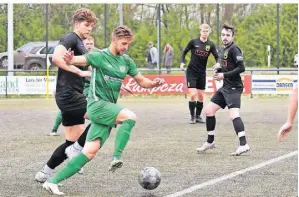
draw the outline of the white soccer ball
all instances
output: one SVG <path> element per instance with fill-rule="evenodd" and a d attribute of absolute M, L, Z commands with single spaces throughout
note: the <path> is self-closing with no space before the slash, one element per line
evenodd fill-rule
<path fill-rule="evenodd" d="M 143 169 L 142 169 L 140 173 L 138 178 L 139 182 L 139 183 L 143 188 L 148 190 L 152 190 L 158 187 L 161 181 L 161 175 L 159 171 L 156 168 L 152 167 L 147 167 Z"/>

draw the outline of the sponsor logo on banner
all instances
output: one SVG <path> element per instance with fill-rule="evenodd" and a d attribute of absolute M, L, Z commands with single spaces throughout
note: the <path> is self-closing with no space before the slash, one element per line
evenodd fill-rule
<path fill-rule="evenodd" d="M 180 94 L 187 93 L 187 84 L 184 79 L 184 76 L 174 76 L 163 75 L 159 76 L 165 80 L 165 84 L 159 87 L 151 88 L 148 89 L 140 87 L 135 81 L 134 79 L 130 77 L 126 77 L 122 85 L 126 89 L 134 94 Z M 206 77 L 206 86 L 205 93 L 210 94 L 214 93 L 222 86 L 222 82 L 215 82 L 212 77 Z M 250 94 L 251 92 L 251 76 L 249 75 L 244 75 L 242 77 L 244 85 L 244 93 L 246 94 Z M 152 79 L 156 78 L 157 76 L 146 76 L 147 78 Z M 129 93 L 125 91 L 121 91 L 121 94 L 127 94 Z"/>
<path fill-rule="evenodd" d="M 297 76 L 295 75 L 253 75 L 252 78 L 252 93 L 255 94 L 289 94 L 291 93 L 295 83 L 297 82 Z"/>
<path fill-rule="evenodd" d="M 0 77 L 0 94 L 6 94 L 6 90 L 7 92 L 7 94 L 19 94 L 19 83 L 20 85 L 18 77 L 10 76 L 7 77 L 7 80 L 5 76 L 2 77 Z"/>
<path fill-rule="evenodd" d="M 293 85 L 293 79 L 287 78 L 280 78 L 276 80 L 276 87 L 277 89 L 275 90 L 280 91 L 292 91 L 294 83 Z"/>

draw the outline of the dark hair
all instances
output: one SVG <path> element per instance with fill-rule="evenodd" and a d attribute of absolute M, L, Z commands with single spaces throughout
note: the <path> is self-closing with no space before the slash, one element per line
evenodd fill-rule
<path fill-rule="evenodd" d="M 121 38 L 126 38 L 131 39 L 129 38 L 133 39 L 134 37 L 134 35 L 132 31 L 129 27 L 125 26 L 118 26 L 117 29 L 116 27 L 112 33 L 113 38 L 114 37 Z"/>
<path fill-rule="evenodd" d="M 81 8 L 77 10 L 76 10 L 73 16 L 72 17 L 72 23 L 74 24 L 76 22 L 81 22 L 85 21 L 89 23 L 94 23 L 95 25 L 97 21 L 96 16 L 93 11 L 90 10 L 86 8 Z"/>
<path fill-rule="evenodd" d="M 235 30 L 234 26 L 228 24 L 224 24 L 222 27 L 222 29 L 231 30 L 232 31 L 232 35 L 234 35 L 236 30 Z"/>

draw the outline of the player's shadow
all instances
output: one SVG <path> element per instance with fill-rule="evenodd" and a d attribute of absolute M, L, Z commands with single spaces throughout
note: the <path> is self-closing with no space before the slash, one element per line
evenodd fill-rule
<path fill-rule="evenodd" d="M 158 197 L 156 195 L 152 194 L 143 194 L 143 195 L 139 197 Z"/>

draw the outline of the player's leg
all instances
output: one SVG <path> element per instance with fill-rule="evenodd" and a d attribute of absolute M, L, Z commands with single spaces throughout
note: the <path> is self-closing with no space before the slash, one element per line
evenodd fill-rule
<path fill-rule="evenodd" d="M 111 164 L 110 163 L 109 170 L 114 171 L 122 166 L 121 154 L 125 147 L 129 139 L 131 131 L 135 124 L 136 119 L 136 115 L 128 109 L 125 109 L 119 105 L 101 100 L 94 102 L 88 104 L 88 115 L 91 121 L 100 124 L 106 125 L 111 127 L 117 124 L 121 124 L 116 134 L 114 151 Z"/>
<path fill-rule="evenodd" d="M 249 145 L 247 143 L 244 124 L 240 116 L 241 97 L 241 93 L 233 93 L 231 94 L 226 94 L 225 97 L 226 101 L 228 104 L 230 119 L 232 120 L 235 131 L 237 136 L 238 136 L 240 144 L 239 145 L 235 152 L 231 153 L 232 156 L 238 156 L 244 153 L 249 151 L 250 149 Z"/>
<path fill-rule="evenodd" d="M 71 158 L 79 154 L 82 150 L 84 146 L 86 141 L 86 138 L 89 128 L 90 130 L 91 122 L 85 129 L 83 133 L 80 136 L 76 142 L 67 148 L 65 152 L 68 158 Z"/>
<path fill-rule="evenodd" d="M 196 122 L 201 123 L 205 123 L 205 122 L 201 117 L 201 113 L 203 108 L 204 92 L 206 84 L 206 76 L 201 74 L 197 81 L 196 87 L 197 91 L 197 95 L 196 110 Z"/>
<path fill-rule="evenodd" d="M 189 109 L 191 118 L 189 122 L 191 124 L 195 124 L 196 122 L 195 115 L 195 111 L 197 99 L 197 90 L 196 88 L 197 78 L 192 71 L 188 67 L 187 70 L 186 75 L 187 80 L 187 84 L 189 97 Z"/>
<path fill-rule="evenodd" d="M 59 111 L 56 116 L 56 117 L 51 133 L 48 135 L 53 136 L 58 136 L 57 131 L 62 121 L 62 118 L 61 111 Z"/>
<path fill-rule="evenodd" d="M 115 140 L 114 151 L 111 164 L 110 163 L 109 170 L 113 172 L 117 169 L 121 167 L 122 167 L 122 163 L 123 163 L 121 158 L 123 150 L 124 150 L 130 138 L 130 135 L 132 130 L 135 125 L 136 121 L 136 114 L 128 109 L 122 109 L 117 115 L 115 123 L 117 124 L 121 124 L 118 129 L 116 135 Z M 118 108 L 114 109 L 117 110 L 117 109 Z"/>
<path fill-rule="evenodd" d="M 55 168 L 61 164 L 67 157 L 65 153 L 66 148 L 74 143 L 80 136 L 83 133 L 84 129 L 84 119 L 83 117 L 86 112 L 85 108 L 82 109 L 74 110 L 73 111 L 65 112 L 62 111 L 62 123 L 64 127 L 66 142 L 62 144 L 55 150 L 46 164 L 43 168 L 43 169 L 38 172 L 35 177 L 35 180 L 39 182 L 45 182 L 50 176 L 53 172 Z"/>
<path fill-rule="evenodd" d="M 94 158 L 98 150 L 102 147 L 109 136 L 111 128 L 107 126 L 99 124 L 97 124 L 93 122 L 88 133 L 87 137 L 87 141 L 81 153 L 74 157 L 67 163 L 65 167 L 55 174 L 55 176 L 51 178 L 46 182 L 43 184 L 43 188 L 44 188 L 49 191 L 51 191 L 55 194 L 59 194 L 63 193 L 59 191 L 58 187 L 58 183 L 74 175 L 79 172 L 80 169 L 87 163 Z"/>
<path fill-rule="evenodd" d="M 70 157 L 70 159 L 79 154 L 82 150 L 84 146 L 86 141 L 86 138 L 89 128 L 90 130 L 91 122 L 85 129 L 83 133 L 80 136 L 76 142 L 72 144 L 68 147 L 65 150 L 65 154 L 66 154 L 69 159 Z M 79 172 L 79 174 L 83 174 L 84 172 L 83 167 Z"/>
<path fill-rule="evenodd" d="M 196 149 L 198 152 L 202 152 L 215 147 L 214 137 L 215 135 L 215 131 L 216 121 L 215 114 L 219 109 L 227 107 L 223 96 L 221 92 L 219 91 L 217 91 L 213 96 L 211 99 L 211 102 L 205 107 L 206 123 L 206 128 L 208 133 L 208 137 L 206 142 L 200 147 Z"/>

